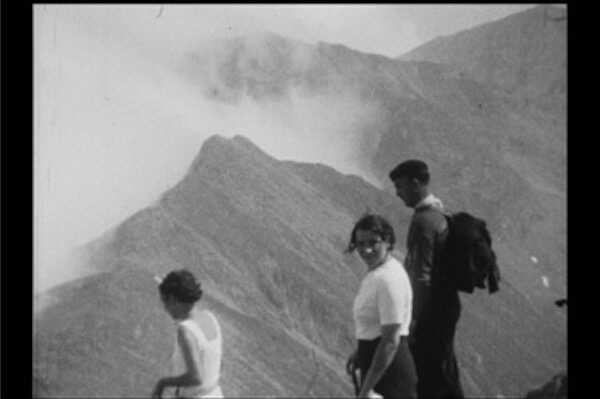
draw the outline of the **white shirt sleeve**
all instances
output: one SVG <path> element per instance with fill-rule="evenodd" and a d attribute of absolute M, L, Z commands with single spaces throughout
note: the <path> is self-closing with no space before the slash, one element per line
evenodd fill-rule
<path fill-rule="evenodd" d="M 407 288 L 402 279 L 387 275 L 378 281 L 376 295 L 378 312 L 381 325 L 392 324 L 401 324 L 406 323 L 410 306 L 410 297 L 407 293 Z"/>

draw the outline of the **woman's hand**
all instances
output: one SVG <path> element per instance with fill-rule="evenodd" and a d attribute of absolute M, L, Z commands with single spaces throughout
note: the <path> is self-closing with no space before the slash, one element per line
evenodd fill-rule
<path fill-rule="evenodd" d="M 162 383 L 162 380 L 159 380 L 155 386 L 155 387 L 152 393 L 152 399 L 161 399 L 164 389 L 164 387 Z"/>
<path fill-rule="evenodd" d="M 364 393 L 362 392 L 358 394 L 357 398 L 366 399 L 381 399 L 382 397 L 381 395 L 377 393 L 373 390 L 369 390 L 368 392 Z"/>
<path fill-rule="evenodd" d="M 349 357 L 346 364 L 346 370 L 347 374 L 352 375 L 353 375 L 355 369 L 356 351 L 349 356 Z"/>
<path fill-rule="evenodd" d="M 400 329 L 401 325 L 397 323 L 381 325 L 381 338 L 374 353 L 371 364 L 364 377 L 358 397 L 368 397 L 368 396 L 384 374 L 386 370 L 393 360 L 394 357 L 400 343 Z"/>

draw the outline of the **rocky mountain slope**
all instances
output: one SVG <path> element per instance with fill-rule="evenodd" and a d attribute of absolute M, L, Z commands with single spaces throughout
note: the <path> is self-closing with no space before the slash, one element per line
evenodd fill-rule
<path fill-rule="evenodd" d="M 155 379 L 169 371 L 167 365 L 173 342 L 173 328 L 160 304 L 152 277 L 180 267 L 187 267 L 198 275 L 206 287 L 207 303 L 221 318 L 225 333 L 224 390 L 232 396 L 348 395 L 352 391 L 341 366 L 352 345 L 351 334 L 350 303 L 363 267 L 352 257 L 343 253 L 353 221 L 369 206 L 379 209 L 399 207 L 398 201 L 390 195 L 379 192 L 356 177 L 343 176 L 325 166 L 309 166 L 278 162 L 241 137 L 230 140 L 214 137 L 206 142 L 186 177 L 153 207 L 139 212 L 121 225 L 91 253 L 90 262 L 100 273 L 49 293 L 54 299 L 36 322 L 36 378 L 51 394 L 87 396 L 139 396 L 149 392 Z M 340 190 L 320 190 L 318 178 L 313 182 L 312 175 L 335 176 Z"/>
<path fill-rule="evenodd" d="M 324 126 L 341 111 L 336 103 L 349 97 L 371 112 L 362 115 L 360 121 L 346 128 L 339 141 L 353 141 L 365 174 L 374 175 L 383 187 L 390 189 L 387 172 L 400 161 L 409 158 L 422 158 L 432 166 L 434 188 L 452 210 L 468 210 L 485 218 L 495 233 L 510 272 L 521 275 L 519 289 L 532 295 L 532 301 L 547 308 L 555 296 L 565 296 L 566 234 L 566 116 L 563 109 L 524 105 L 524 99 L 535 91 L 537 100 L 555 98 L 566 104 L 566 67 L 564 62 L 566 37 L 563 19 L 543 21 L 540 15 L 554 15 L 562 9 L 540 7 L 459 33 L 447 41 L 467 50 L 439 49 L 431 44 L 422 46 L 433 61 L 453 53 L 488 54 L 487 59 L 508 54 L 518 58 L 528 72 L 526 86 L 537 88 L 523 93 L 518 91 L 523 85 L 483 79 L 477 68 L 496 68 L 496 63 L 465 57 L 464 64 L 390 59 L 382 56 L 357 52 L 341 45 L 320 44 L 312 46 L 271 34 L 258 35 L 219 43 L 215 50 L 193 52 L 182 64 L 180 73 L 198 87 L 199 92 L 217 101 L 236 103 L 247 97 L 264 105 L 291 102 L 299 96 L 308 101 L 328 100 L 322 106 L 332 108 L 332 115 L 319 115 Z M 547 288 L 542 283 L 544 275 L 553 283 Z M 531 49 L 542 45 L 544 57 Z M 405 57 L 419 58 L 417 49 Z M 546 73 L 548 65 L 553 65 L 552 73 Z M 349 109 L 349 119 L 355 110 Z"/>
<path fill-rule="evenodd" d="M 565 113 L 566 76 L 567 58 L 567 9 L 549 5 L 541 5 L 491 23 L 483 25 L 445 37 L 439 37 L 401 56 L 401 60 L 428 61 L 451 65 L 472 76 L 479 82 L 492 86 L 501 93 L 515 97 L 528 105 L 533 103 L 546 111 Z"/>
<path fill-rule="evenodd" d="M 185 266 L 198 275 L 206 288 L 206 304 L 219 315 L 224 330 L 225 348 L 223 383 L 227 396 L 351 396 L 351 386 L 343 370 L 345 359 L 352 347 L 351 302 L 364 268 L 357 258 L 343 253 L 352 224 L 368 207 L 394 220 L 399 242 L 403 243 L 409 215 L 397 199 L 356 177 L 341 174 L 326 166 L 277 161 L 240 136 L 229 140 L 216 136 L 207 141 L 184 179 L 164 195 L 157 204 L 130 217 L 90 252 L 90 262 L 99 273 L 61 286 L 46 294 L 55 300 L 36 319 L 34 379 L 39 394 L 87 396 L 138 396 L 147 394 L 155 380 L 168 371 L 174 336 L 172 324 L 162 309 L 152 276 Z M 519 393 L 541 379 L 560 363 L 556 347 L 561 341 L 560 329 L 532 307 L 523 294 L 514 288 L 510 274 L 498 295 L 481 294 L 467 299 L 458 339 L 466 392 L 475 395 Z"/>
<path fill-rule="evenodd" d="M 193 270 L 205 284 L 207 305 L 215 310 L 223 325 L 226 343 L 223 386 L 226 396 L 350 396 L 352 388 L 342 368 L 352 345 L 350 306 L 363 267 L 357 259 L 343 253 L 353 221 L 368 208 L 387 214 L 395 226 L 401 252 L 410 213 L 390 192 L 386 173 L 402 159 L 419 157 L 431 164 L 434 190 L 451 210 L 468 210 L 488 220 L 504 279 L 499 294 L 463 295 L 464 309 L 456 338 L 466 394 L 473 396 L 520 396 L 566 368 L 566 328 L 564 315 L 552 303 L 566 292 L 566 120 L 564 112 L 566 79 L 559 55 L 565 39 L 564 21 L 542 22 L 537 8 L 455 35 L 474 58 L 443 59 L 455 49 L 442 38 L 400 59 L 361 53 L 340 45 L 321 44 L 313 46 L 268 34 L 218 43 L 212 51 L 198 50 L 182 61 L 177 72 L 205 98 L 234 105 L 249 100 L 266 107 L 294 107 L 298 98 L 323 108 L 314 126 L 329 126 L 328 109 L 334 117 L 351 118 L 356 107 L 343 112 L 340 102 L 371 110 L 344 130 L 359 154 L 355 162 L 378 181 L 379 187 L 325 165 L 277 160 L 240 135 L 231 140 L 215 137 L 206 141 L 187 174 L 153 206 L 140 211 L 85 248 L 89 267 L 98 273 L 49 291 L 42 300 L 48 305 L 36 317 L 34 383 L 39 394 L 90 396 L 145 396 L 156 379 L 167 372 L 174 337 L 172 325 L 160 304 L 152 277 L 183 266 Z M 511 57 L 508 63 L 490 62 L 504 54 Z M 543 50 L 519 50 L 543 44 Z M 514 65 L 527 72 L 515 76 Z"/>

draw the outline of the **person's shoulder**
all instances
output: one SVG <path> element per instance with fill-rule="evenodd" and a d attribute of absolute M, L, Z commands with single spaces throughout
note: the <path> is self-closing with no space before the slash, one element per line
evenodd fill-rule
<path fill-rule="evenodd" d="M 198 322 L 200 327 L 206 332 L 209 337 L 215 334 L 219 334 L 221 328 L 218 319 L 215 314 L 211 311 L 207 309 L 203 309 L 199 314 Z"/>
<path fill-rule="evenodd" d="M 218 318 L 216 314 L 211 310 L 207 309 L 204 309 L 205 314 L 214 321 L 217 322 L 218 322 Z"/>
<path fill-rule="evenodd" d="M 194 328 L 193 325 L 193 321 L 189 319 L 185 320 L 184 320 L 177 323 L 177 332 L 179 337 L 184 337 L 188 340 L 192 335 L 193 337 L 193 332 L 192 332 Z"/>
<path fill-rule="evenodd" d="M 402 263 L 398 259 L 391 257 L 386 263 L 377 276 L 378 280 L 387 281 L 401 279 L 406 275 L 406 271 Z"/>
<path fill-rule="evenodd" d="M 444 228 L 447 223 L 444 213 L 441 209 L 436 208 L 432 206 L 428 206 L 420 209 L 416 211 L 414 216 L 413 223 L 422 228 Z"/>
<path fill-rule="evenodd" d="M 177 324 L 177 330 L 180 331 L 188 331 L 192 329 L 193 329 L 196 324 L 196 321 L 192 318 L 187 318 L 187 319 L 179 321 Z"/>
<path fill-rule="evenodd" d="M 205 313 L 208 318 L 218 327 L 220 325 L 217 317 L 213 312 L 209 310 L 205 310 L 206 313 Z"/>
<path fill-rule="evenodd" d="M 401 261 L 394 256 L 390 256 L 386 263 L 386 264 L 390 269 L 395 270 L 397 269 L 395 268 L 399 268 L 403 269 L 404 267 Z"/>
<path fill-rule="evenodd" d="M 444 216 L 444 210 L 438 207 L 431 205 L 427 205 L 429 206 L 424 206 L 415 210 L 415 218 L 427 218 L 432 219 L 439 218 L 443 218 Z"/>

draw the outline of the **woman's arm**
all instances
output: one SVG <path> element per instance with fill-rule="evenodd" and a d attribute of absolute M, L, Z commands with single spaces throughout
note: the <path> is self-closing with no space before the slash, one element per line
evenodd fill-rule
<path fill-rule="evenodd" d="M 346 370 L 347 374 L 352 375 L 353 372 L 356 367 L 356 358 L 357 350 L 356 350 L 350 354 L 347 361 L 346 366 Z"/>
<path fill-rule="evenodd" d="M 196 386 L 202 384 L 198 371 L 198 361 L 197 356 L 194 356 L 193 345 L 193 338 L 190 332 L 183 327 L 181 325 L 178 330 L 177 341 L 182 353 L 186 368 L 186 371 L 182 374 L 177 376 L 161 378 L 157 383 L 154 390 L 153 397 L 161 397 L 163 389 L 172 386 L 179 387 Z"/>
<path fill-rule="evenodd" d="M 363 381 L 358 397 L 367 397 L 367 395 L 374 387 L 383 375 L 385 371 L 392 361 L 400 343 L 400 323 L 382 325 L 382 330 L 381 339 L 377 347 L 368 371 Z"/>
<path fill-rule="evenodd" d="M 356 377 L 356 370 L 357 366 L 356 362 L 357 354 L 357 349 L 352 352 L 348 358 L 346 365 L 346 371 L 348 375 L 352 378 L 354 389 L 354 393 L 356 396 L 359 392 L 360 387 L 360 383 L 359 378 Z"/>

